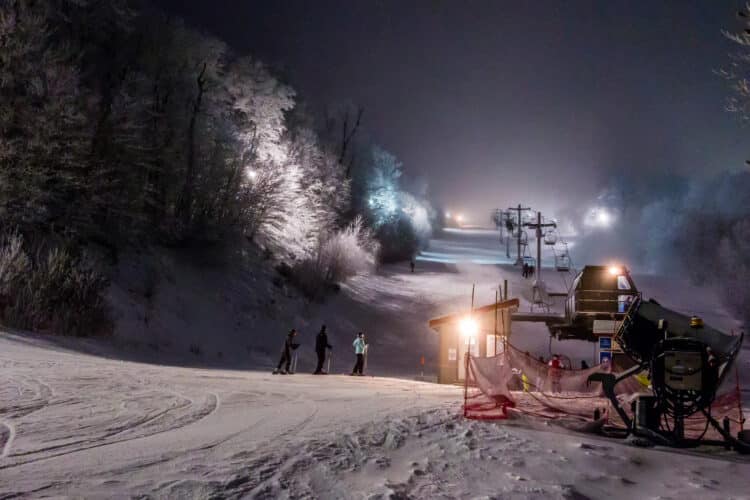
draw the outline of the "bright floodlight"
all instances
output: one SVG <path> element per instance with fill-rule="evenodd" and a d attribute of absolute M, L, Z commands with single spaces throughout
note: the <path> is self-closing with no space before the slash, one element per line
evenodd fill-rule
<path fill-rule="evenodd" d="M 257 171 L 251 169 L 248 171 L 248 175 L 251 180 L 255 179 L 256 178 L 258 174 Z"/>
<path fill-rule="evenodd" d="M 445 215 L 446 218 L 449 219 L 451 218 L 451 214 L 450 212 L 446 212 Z"/>
<path fill-rule="evenodd" d="M 472 317 L 467 317 L 460 320 L 459 325 L 459 329 L 461 334 L 467 337 L 472 337 L 476 336 L 479 330 L 478 323 Z"/>
<path fill-rule="evenodd" d="M 622 274 L 622 269 L 618 266 L 610 266 L 608 269 L 609 273 L 614 276 L 617 276 Z"/>
<path fill-rule="evenodd" d="M 463 221 L 464 218 L 462 214 L 457 214 L 455 218 L 459 223 Z"/>
<path fill-rule="evenodd" d="M 609 213 L 604 210 L 599 210 L 597 216 L 597 220 L 600 225 L 605 227 L 609 225 L 611 221 L 611 217 L 610 217 Z"/>

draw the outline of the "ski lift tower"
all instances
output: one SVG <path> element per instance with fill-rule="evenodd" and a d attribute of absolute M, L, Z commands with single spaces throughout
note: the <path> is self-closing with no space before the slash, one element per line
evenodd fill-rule
<path fill-rule="evenodd" d="M 504 237 L 504 212 L 499 208 L 494 210 L 492 217 L 492 220 L 495 225 L 497 230 L 499 231 L 499 237 L 501 242 Z"/>
<path fill-rule="evenodd" d="M 525 223 L 524 226 L 535 229 L 537 242 L 536 278 L 537 282 L 542 283 L 541 274 L 542 269 L 541 254 L 541 248 L 543 237 L 543 228 L 548 227 L 556 228 L 556 222 L 542 223 L 542 217 L 541 212 L 537 212 L 537 223 Z"/>
<path fill-rule="evenodd" d="M 497 229 L 499 232 L 499 240 L 501 244 L 505 241 L 506 258 L 510 259 L 509 243 L 510 239 L 513 234 L 514 223 L 512 220 L 512 214 L 508 211 L 497 208 L 493 213 L 492 219 L 495 224 Z"/>
<path fill-rule="evenodd" d="M 517 212 L 517 236 L 516 234 L 517 242 L 517 258 L 514 265 L 521 265 L 523 262 L 523 258 L 521 250 L 522 228 L 524 225 L 522 221 L 522 213 L 532 209 L 529 207 L 524 207 L 520 204 L 516 207 L 511 207 L 507 210 Z"/>

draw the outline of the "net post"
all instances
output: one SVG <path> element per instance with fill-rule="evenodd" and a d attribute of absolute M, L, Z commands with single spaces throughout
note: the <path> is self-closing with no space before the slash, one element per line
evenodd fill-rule
<path fill-rule="evenodd" d="M 736 385 L 737 396 L 737 400 L 739 415 L 740 431 L 744 430 L 744 418 L 742 404 L 742 394 L 741 390 L 738 367 L 736 363 L 735 365 Z"/>
<path fill-rule="evenodd" d="M 464 396 L 463 415 L 465 419 L 467 416 L 468 391 L 468 385 L 469 377 L 468 379 L 469 371 L 469 365 L 470 353 L 466 351 L 465 355 L 465 359 L 464 366 L 465 370 L 464 379 Z"/>

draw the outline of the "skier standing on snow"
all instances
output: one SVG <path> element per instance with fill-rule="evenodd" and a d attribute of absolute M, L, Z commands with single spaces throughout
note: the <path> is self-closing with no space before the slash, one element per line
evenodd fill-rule
<path fill-rule="evenodd" d="M 327 374 L 322 368 L 325 361 L 326 349 L 332 349 L 332 346 L 328 342 L 326 330 L 326 326 L 322 325 L 320 332 L 317 334 L 316 339 L 315 349 L 317 357 L 317 366 L 314 374 Z"/>
<path fill-rule="evenodd" d="M 277 368 L 273 372 L 273 374 L 286 374 L 290 373 L 290 367 L 292 359 L 291 353 L 299 347 L 299 344 L 294 343 L 293 340 L 296 335 L 296 331 L 293 327 L 288 334 L 285 341 Z M 283 371 L 281 368 L 284 363 L 286 368 Z"/>
<path fill-rule="evenodd" d="M 363 375 L 364 355 L 366 346 L 364 334 L 363 332 L 359 332 L 357 338 L 354 340 L 353 345 L 355 351 L 356 357 L 356 362 L 351 375 Z"/>

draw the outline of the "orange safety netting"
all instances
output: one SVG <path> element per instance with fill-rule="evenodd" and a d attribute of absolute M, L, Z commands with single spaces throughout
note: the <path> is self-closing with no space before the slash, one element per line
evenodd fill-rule
<path fill-rule="evenodd" d="M 572 419 L 593 422 L 596 414 L 604 423 L 617 426 L 624 425 L 598 382 L 587 383 L 588 377 L 597 372 L 609 373 L 612 369 L 609 362 L 586 369 L 554 368 L 508 345 L 504 352 L 492 357 L 480 357 L 468 356 L 465 365 L 464 417 L 475 419 L 504 419 L 514 412 L 551 419 Z M 733 429 L 741 428 L 742 416 L 739 385 L 733 380 L 724 384 L 711 407 L 711 415 L 720 422 L 727 416 Z M 645 376 L 633 376 L 617 384 L 615 390 L 621 406 L 632 419 L 631 402 L 637 394 L 652 394 Z M 718 439 L 719 435 L 714 429 L 706 426 L 707 419 L 700 413 L 685 419 L 685 437 L 698 437 L 705 433 L 706 437 Z M 620 371 L 616 366 L 614 372 Z"/>

